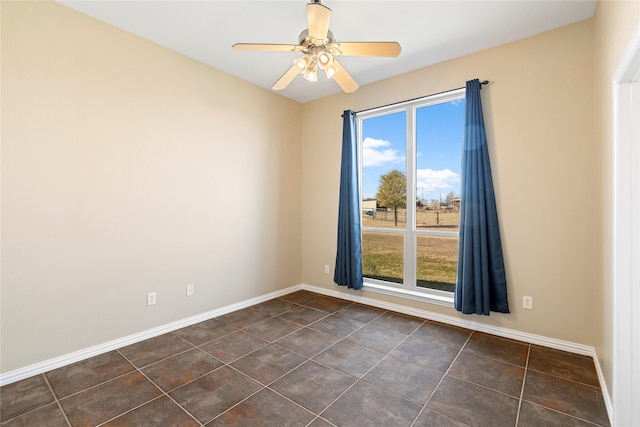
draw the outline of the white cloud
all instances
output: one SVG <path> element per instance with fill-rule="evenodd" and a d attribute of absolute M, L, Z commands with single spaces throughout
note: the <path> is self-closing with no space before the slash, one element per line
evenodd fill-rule
<path fill-rule="evenodd" d="M 381 166 L 386 163 L 399 163 L 405 160 L 404 156 L 401 156 L 396 149 L 385 147 L 391 147 L 391 143 L 389 141 L 367 137 L 363 141 L 363 167 Z"/>
<path fill-rule="evenodd" d="M 387 147 L 392 146 L 390 142 L 386 140 L 376 139 L 368 137 L 366 137 L 363 142 L 363 147 L 366 148 L 372 148 Z"/>
<path fill-rule="evenodd" d="M 423 188 L 425 192 L 452 191 L 453 185 L 460 182 L 460 174 L 459 174 L 448 169 L 437 170 L 427 169 L 417 169 L 417 184 L 418 194 L 419 196 Z"/>

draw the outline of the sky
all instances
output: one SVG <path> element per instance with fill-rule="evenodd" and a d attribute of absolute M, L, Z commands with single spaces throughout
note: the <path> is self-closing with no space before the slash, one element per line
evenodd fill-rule
<path fill-rule="evenodd" d="M 453 191 L 458 197 L 460 193 L 460 179 L 464 116 L 464 99 L 418 108 L 416 117 L 417 185 L 417 197 L 426 201 L 440 198 L 445 199 L 447 193 Z M 379 183 L 380 176 L 394 169 L 400 169 L 406 176 L 406 113 L 403 111 L 362 120 L 363 165 L 362 190 L 363 199 L 375 197 Z"/>

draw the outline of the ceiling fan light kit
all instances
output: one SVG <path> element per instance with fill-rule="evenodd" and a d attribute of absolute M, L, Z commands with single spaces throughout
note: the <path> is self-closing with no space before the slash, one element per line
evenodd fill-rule
<path fill-rule="evenodd" d="M 304 55 L 295 59 L 293 64 L 273 86 L 273 90 L 283 90 L 300 73 L 304 79 L 314 82 L 318 79 L 318 68 L 323 69 L 328 79 L 333 78 L 345 93 L 354 92 L 360 86 L 340 64 L 335 57 L 340 55 L 351 56 L 371 56 L 396 57 L 400 54 L 401 48 L 397 42 L 355 42 L 341 43 L 335 42 L 333 34 L 329 29 L 331 10 L 321 4 L 319 0 L 315 0 L 307 5 L 307 16 L 308 28 L 300 33 L 298 45 L 274 44 L 260 44 L 238 43 L 231 47 L 236 50 L 271 51 L 281 51 L 300 52 Z"/>

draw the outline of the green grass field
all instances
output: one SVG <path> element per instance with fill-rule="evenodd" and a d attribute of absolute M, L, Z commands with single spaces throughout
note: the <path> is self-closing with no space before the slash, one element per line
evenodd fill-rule
<path fill-rule="evenodd" d="M 417 286 L 449 291 L 453 291 L 456 276 L 458 237 L 426 236 L 418 235 L 417 240 Z M 402 235 L 364 231 L 363 236 L 363 274 L 367 277 L 399 283 L 402 283 L 403 271 L 403 255 L 404 239 Z M 458 231 L 459 212 L 444 212 L 426 211 L 417 213 L 417 229 L 449 231 Z M 388 212 L 385 220 L 379 214 L 376 219 L 367 216 L 363 217 L 363 227 L 395 228 L 393 216 L 393 212 Z M 404 215 L 399 215 L 398 228 L 405 228 Z"/>

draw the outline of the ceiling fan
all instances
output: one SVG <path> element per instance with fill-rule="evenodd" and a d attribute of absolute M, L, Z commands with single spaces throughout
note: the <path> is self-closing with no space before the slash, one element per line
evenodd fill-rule
<path fill-rule="evenodd" d="M 239 43 L 233 45 L 232 49 L 244 51 L 277 51 L 300 52 L 303 56 L 296 58 L 293 64 L 271 88 L 275 90 L 281 90 L 288 86 L 298 74 L 302 74 L 305 79 L 311 81 L 317 81 L 318 68 L 324 70 L 328 78 L 333 78 L 345 93 L 355 92 L 359 86 L 349 73 L 342 67 L 335 57 L 340 55 L 353 56 L 367 56 L 396 57 L 400 54 L 401 48 L 397 42 L 336 42 L 332 33 L 329 29 L 331 10 L 321 4 L 321 0 L 312 0 L 307 6 L 307 14 L 308 28 L 301 32 L 298 45 L 286 44 L 261 44 Z"/>

